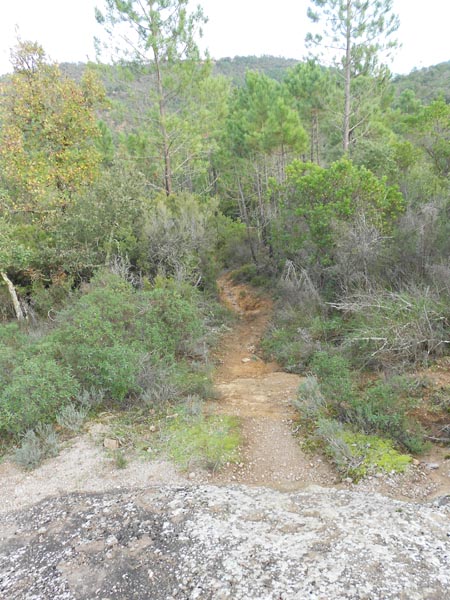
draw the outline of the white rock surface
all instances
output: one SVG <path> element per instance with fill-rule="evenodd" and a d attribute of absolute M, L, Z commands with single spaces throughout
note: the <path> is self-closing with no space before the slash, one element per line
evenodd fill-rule
<path fill-rule="evenodd" d="M 379 495 L 318 488 L 296 493 L 283 493 L 262 488 L 199 486 L 190 486 L 89 495 L 73 495 L 47 500 L 32 508 L 5 515 L 0 523 L 0 597 L 10 600 L 62 600 L 107 598 L 111 599 L 156 600 L 182 599 L 283 600 L 398 599 L 413 600 L 450 598 L 450 506 L 444 501 L 426 505 L 399 502 Z"/>

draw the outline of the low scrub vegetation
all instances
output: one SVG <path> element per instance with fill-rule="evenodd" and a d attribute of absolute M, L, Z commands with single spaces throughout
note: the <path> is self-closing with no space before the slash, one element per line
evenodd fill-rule
<path fill-rule="evenodd" d="M 311 375 L 306 378 L 300 386 L 297 397 L 293 402 L 298 411 L 304 431 L 320 440 L 326 453 L 331 456 L 339 471 L 347 476 L 359 478 L 378 470 L 402 472 L 410 461 L 406 455 L 399 453 L 398 449 L 414 453 L 421 453 L 426 447 L 423 428 L 412 417 L 413 409 L 417 406 L 416 385 L 412 378 L 394 376 L 386 380 L 380 379 L 364 384 L 351 369 L 348 360 L 339 355 L 318 351 L 310 362 Z"/>
<path fill-rule="evenodd" d="M 214 305 L 189 286 L 161 279 L 154 285 L 144 289 L 137 289 L 119 275 L 104 271 L 97 274 L 76 298 L 57 314 L 52 324 L 35 336 L 27 334 L 16 325 L 1 325 L 2 348 L 0 355 L 2 386 L 0 393 L 0 434 L 17 440 L 24 435 L 17 461 L 32 466 L 49 454 L 43 449 L 41 428 L 56 422 L 61 428 L 74 432 L 80 430 L 88 414 L 106 406 L 122 409 L 133 406 L 151 409 L 192 398 L 192 394 L 204 396 L 210 392 L 208 357 L 208 329 Z"/>
<path fill-rule="evenodd" d="M 110 30 L 139 16 L 143 23 L 135 41 L 144 53 L 132 64 L 124 60 L 137 46 L 117 48 L 117 35 L 110 39 L 118 66 L 58 68 L 38 43 L 20 40 L 11 53 L 13 72 L 1 81 L 0 101 L 0 444 L 24 443 L 25 453 L 45 456 L 39 427 L 56 424 L 66 432 L 80 430 L 84 420 L 103 406 L 121 410 L 160 410 L 212 395 L 208 347 L 223 316 L 213 303 L 217 274 L 222 268 L 235 269 L 235 280 L 276 291 L 277 310 L 262 347 L 288 371 L 310 375 L 298 403 L 312 431 L 342 425 L 338 445 L 345 454 L 346 435 L 378 436 L 413 452 L 421 449 L 423 434 L 413 419 L 415 396 L 394 377 L 427 366 L 450 350 L 450 106 L 434 89 L 416 97 L 413 89 L 401 89 L 395 94 L 376 48 L 384 48 L 383 18 L 368 21 L 367 31 L 374 29 L 374 41 L 361 39 L 359 58 L 366 57 L 364 76 L 354 78 L 344 91 L 341 55 L 332 70 L 314 60 L 297 64 L 276 79 L 262 72 L 239 73 L 240 86 L 215 74 L 192 37 L 204 21 L 200 11 L 189 15 L 175 9 L 169 29 L 155 7 L 155 35 L 169 52 L 155 62 L 148 52 L 148 18 L 139 2 L 106 2 L 110 10 L 96 16 Z M 184 423 L 185 428 L 203 440 L 206 425 Z M 352 27 L 366 13 L 367 3 L 359 3 Z M 333 28 L 342 22 L 335 5 Z M 159 81 L 159 64 L 164 64 L 164 77 Z M 348 65 L 350 75 L 362 65 Z"/>

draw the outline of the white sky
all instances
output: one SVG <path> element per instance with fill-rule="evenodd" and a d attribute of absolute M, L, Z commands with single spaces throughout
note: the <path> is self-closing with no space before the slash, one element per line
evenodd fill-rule
<path fill-rule="evenodd" d="M 260 55 L 267 54 L 301 59 L 305 55 L 304 38 L 311 25 L 306 16 L 307 0 L 211 0 L 193 0 L 194 4 L 200 3 L 210 20 L 205 27 L 202 45 L 208 48 L 213 58 L 240 55 Z M 10 71 L 9 50 L 15 43 L 17 25 L 22 39 L 38 41 L 54 61 L 84 62 L 88 59 L 94 60 L 93 38 L 99 31 L 94 16 L 94 6 L 103 7 L 103 0 L 1 0 L 0 27 L 0 74 Z M 450 1 L 445 0 L 394 0 L 395 9 L 400 17 L 401 25 L 398 36 L 403 46 L 397 53 L 392 68 L 395 73 L 407 73 L 415 67 L 419 68 L 450 60 Z"/>

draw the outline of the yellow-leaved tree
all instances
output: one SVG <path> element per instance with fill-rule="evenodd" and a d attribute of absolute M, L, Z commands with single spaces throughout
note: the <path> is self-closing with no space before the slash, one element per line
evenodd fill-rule
<path fill-rule="evenodd" d="M 74 200 L 76 193 L 93 181 L 97 176 L 102 158 L 96 144 L 100 134 L 96 110 L 104 100 L 104 91 L 94 72 L 87 70 L 80 84 L 63 75 L 58 66 L 49 62 L 42 47 L 34 42 L 19 41 L 11 53 L 13 74 L 0 81 L 0 281 L 7 285 L 17 318 L 26 317 L 15 289 L 15 279 L 22 273 L 33 267 L 33 257 L 40 245 L 50 246 L 53 233 L 63 217 L 65 208 Z"/>
<path fill-rule="evenodd" d="M 99 132 L 95 109 L 96 104 L 103 99 L 104 93 L 96 78 L 88 71 L 79 85 L 62 74 L 58 66 L 47 61 L 44 49 L 37 43 L 20 41 L 11 54 L 14 73 L 1 84 L 0 115 L 0 183 L 3 193 L 2 209 L 16 213 L 29 213 L 42 216 L 46 212 L 66 206 L 74 193 L 95 178 L 101 159 L 96 144 Z"/>

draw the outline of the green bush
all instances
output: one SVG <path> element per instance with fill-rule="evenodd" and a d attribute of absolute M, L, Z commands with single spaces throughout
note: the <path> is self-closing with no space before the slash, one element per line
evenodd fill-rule
<path fill-rule="evenodd" d="M 308 377 L 300 386 L 298 396 L 293 404 L 307 421 L 328 432 L 332 431 L 343 423 L 351 424 L 353 428 L 365 434 L 376 434 L 389 438 L 413 453 L 419 453 L 425 451 L 424 433 L 421 427 L 409 416 L 416 403 L 411 394 L 416 392 L 410 379 L 403 377 L 394 377 L 387 381 L 378 381 L 363 389 L 358 389 L 352 376 L 348 361 L 341 356 L 318 352 L 311 361 L 311 369 L 316 377 Z M 345 450 L 339 440 L 335 451 L 345 457 Z"/>
<path fill-rule="evenodd" d="M 256 265 L 253 263 L 248 263 L 236 269 L 232 272 L 232 278 L 233 282 L 237 284 L 246 283 L 251 283 L 252 279 L 258 276 L 258 271 Z"/>
<path fill-rule="evenodd" d="M 52 426 L 47 424 L 39 424 L 35 431 L 29 430 L 25 433 L 22 439 L 21 444 L 16 450 L 13 458 L 14 462 L 26 470 L 30 470 L 40 465 L 45 458 L 56 457 L 59 451 L 58 444 L 58 438 Z"/>
<path fill-rule="evenodd" d="M 312 337 L 308 328 L 308 323 L 302 311 L 289 306 L 286 306 L 277 310 L 275 318 L 275 324 L 268 329 L 262 341 L 261 345 L 267 358 L 276 360 L 286 371 L 296 373 L 302 373 L 309 364 L 311 357 L 320 349 L 321 344 Z"/>
<path fill-rule="evenodd" d="M 251 241 L 256 247 L 257 243 L 256 236 L 253 231 L 247 230 L 246 226 L 242 222 L 236 221 L 219 213 L 216 218 L 216 223 L 218 236 L 217 243 L 218 258 L 221 264 L 226 268 L 236 268 L 251 261 L 251 252 L 249 240 L 249 236 L 255 238 Z"/>
<path fill-rule="evenodd" d="M 33 429 L 38 422 L 51 422 L 54 418 L 56 412 L 75 397 L 79 390 L 79 385 L 69 368 L 44 355 L 30 357 L 14 368 L 11 375 L 11 382 L 0 392 L 0 431 L 6 434 L 19 434 L 27 429 Z"/>
<path fill-rule="evenodd" d="M 382 438 L 374 435 L 368 435 L 347 431 L 343 431 L 343 438 L 344 441 L 350 449 L 351 453 L 354 458 L 357 465 L 350 474 L 357 479 L 372 474 L 379 472 L 392 473 L 390 472 L 403 473 L 412 462 L 411 456 L 402 454 L 395 449 L 391 440 Z"/>
<path fill-rule="evenodd" d="M 9 436 L 18 435 L 42 422 L 49 423 L 56 419 L 65 429 L 78 430 L 88 412 L 105 401 L 122 403 L 126 400 L 152 408 L 190 394 L 211 397 L 211 375 L 206 364 L 208 355 L 206 323 L 215 323 L 214 306 L 192 286 L 157 277 L 153 286 L 145 283 L 145 289 L 137 290 L 121 276 L 101 270 L 80 292 L 65 309 L 58 313 L 50 328 L 37 335 L 28 335 L 16 325 L 0 326 L 0 432 Z"/>
<path fill-rule="evenodd" d="M 148 292 L 143 292 L 136 297 L 138 309 L 134 324 L 130 324 L 135 336 L 140 340 L 145 350 L 161 357 L 176 357 L 190 351 L 192 344 L 203 335 L 203 326 L 197 306 L 197 298 L 184 299 L 178 290 L 167 287 L 161 288 L 157 287 Z"/>
<path fill-rule="evenodd" d="M 179 291 L 169 286 L 153 288 L 149 290 L 135 291 L 131 285 L 117 276 L 103 273 L 94 279 L 86 294 L 58 316 L 58 325 L 47 339 L 46 344 L 57 357 L 71 368 L 75 376 L 83 387 L 101 389 L 114 400 L 121 401 L 128 395 L 142 390 L 139 381 L 143 358 L 148 355 L 155 364 L 164 359 L 166 364 L 175 363 L 177 357 L 189 351 L 194 342 L 203 334 L 203 326 L 193 292 L 190 298 L 184 299 Z"/>
<path fill-rule="evenodd" d="M 391 382 L 378 382 L 368 388 L 363 395 L 355 397 L 352 404 L 355 415 L 355 420 L 361 429 L 367 433 L 377 433 L 388 436 L 399 443 L 412 452 L 421 452 L 426 448 L 423 440 L 424 434 L 420 426 L 407 415 L 416 406 L 416 401 L 407 394 L 401 393 L 395 379 Z"/>
<path fill-rule="evenodd" d="M 50 285 L 45 286 L 41 279 L 34 281 L 32 285 L 31 294 L 33 308 L 36 314 L 45 318 L 48 316 L 51 311 L 58 310 L 62 308 L 72 293 L 73 280 L 67 277 L 62 273 L 57 273 L 52 278 Z"/>
<path fill-rule="evenodd" d="M 25 349 L 30 342 L 24 330 L 16 323 L 10 323 L 8 324 L 0 325 L 0 391 L 12 381 L 12 374 L 16 365 L 23 359 Z"/>
<path fill-rule="evenodd" d="M 317 352 L 313 357 L 310 364 L 311 370 L 318 380 L 320 384 L 321 390 L 333 415 L 343 422 L 352 421 L 352 404 L 354 400 L 356 392 L 354 383 L 351 372 L 349 363 L 344 357 L 337 355 L 332 355 L 325 352 Z"/>

